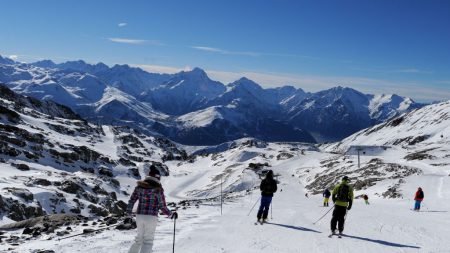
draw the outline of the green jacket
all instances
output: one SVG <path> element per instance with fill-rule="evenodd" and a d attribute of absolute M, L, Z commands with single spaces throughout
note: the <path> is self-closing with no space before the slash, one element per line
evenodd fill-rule
<path fill-rule="evenodd" d="M 353 189 L 348 183 L 346 180 L 344 180 L 334 188 L 332 194 L 332 199 L 334 202 L 336 206 L 341 206 L 346 207 L 351 206 L 354 198 Z M 348 185 L 349 187 L 349 192 L 348 197 L 349 201 L 347 202 L 339 200 L 336 199 L 337 195 L 339 191 L 340 186 L 342 186 L 343 185 Z"/>

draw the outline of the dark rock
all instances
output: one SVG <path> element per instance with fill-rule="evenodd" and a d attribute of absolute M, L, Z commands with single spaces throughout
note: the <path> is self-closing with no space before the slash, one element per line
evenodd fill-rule
<path fill-rule="evenodd" d="M 34 230 L 31 228 L 28 227 L 24 229 L 22 233 L 23 234 L 28 234 L 26 235 L 32 234 Z"/>
<path fill-rule="evenodd" d="M 55 234 L 58 236 L 62 236 L 66 235 L 66 232 L 64 231 L 59 231 Z"/>
<path fill-rule="evenodd" d="M 138 179 L 141 179 L 141 176 L 139 170 L 136 168 L 132 168 L 128 169 L 130 176 L 131 174 L 134 178 Z"/>
<path fill-rule="evenodd" d="M 95 171 L 94 168 L 89 168 L 81 167 L 82 170 L 88 173 L 94 174 Z"/>
<path fill-rule="evenodd" d="M 92 233 L 96 230 L 88 228 L 87 229 L 83 229 L 83 234 Z"/>
<path fill-rule="evenodd" d="M 117 194 L 114 192 L 110 192 L 109 194 L 110 196 L 113 200 L 117 200 Z"/>
<path fill-rule="evenodd" d="M 83 192 L 84 192 L 83 188 L 76 183 L 72 181 L 68 180 L 65 181 L 64 180 L 59 188 L 63 191 L 68 193 L 75 194 L 80 191 Z"/>
<path fill-rule="evenodd" d="M 108 195 L 108 192 L 102 188 L 101 189 L 100 185 L 94 185 L 96 186 L 92 189 L 94 193 L 104 195 Z"/>
<path fill-rule="evenodd" d="M 87 207 L 90 209 L 90 213 L 94 214 L 98 216 L 102 216 L 105 217 L 109 215 L 109 212 L 105 209 L 101 207 L 98 207 L 92 204 L 91 204 Z"/>
<path fill-rule="evenodd" d="M 41 235 L 41 233 L 40 229 L 36 229 L 36 231 L 35 229 L 32 235 L 33 237 L 37 237 Z"/>
<path fill-rule="evenodd" d="M 110 169 L 103 167 L 102 166 L 99 170 L 99 174 L 102 175 L 109 177 L 113 177 L 113 173 Z"/>
<path fill-rule="evenodd" d="M 33 182 L 34 184 L 44 186 L 50 186 L 51 184 L 51 182 L 49 180 L 40 178 L 36 178 L 38 179 L 34 179 Z"/>
<path fill-rule="evenodd" d="M 111 177 L 110 182 L 114 187 L 120 187 L 120 182 L 117 180 L 113 178 L 112 179 Z"/>
<path fill-rule="evenodd" d="M 131 166 L 136 167 L 137 165 L 133 162 L 129 160 L 124 158 L 120 158 L 119 161 L 119 163 L 125 166 Z"/>
<path fill-rule="evenodd" d="M 286 160 L 292 158 L 294 155 L 290 153 L 284 152 L 281 153 L 277 155 L 277 160 Z"/>
<path fill-rule="evenodd" d="M 10 187 L 3 188 L 3 189 L 9 192 L 15 196 L 19 197 L 23 199 L 28 202 L 33 200 L 34 199 L 33 195 L 29 190 L 20 188 Z"/>
<path fill-rule="evenodd" d="M 30 169 L 30 167 L 28 165 L 24 164 L 14 164 L 16 168 L 22 171 L 29 171 Z"/>
<path fill-rule="evenodd" d="M 129 230 L 134 229 L 137 227 L 132 225 L 132 224 L 120 224 L 116 226 L 116 229 L 119 230 Z"/>
<path fill-rule="evenodd" d="M 97 204 L 99 200 L 99 198 L 87 192 L 83 192 L 80 194 L 76 196 L 81 196 L 85 199 L 92 203 Z"/>
<path fill-rule="evenodd" d="M 117 223 L 118 221 L 118 219 L 114 217 L 108 217 L 104 220 L 106 220 L 106 224 L 109 226 Z"/>

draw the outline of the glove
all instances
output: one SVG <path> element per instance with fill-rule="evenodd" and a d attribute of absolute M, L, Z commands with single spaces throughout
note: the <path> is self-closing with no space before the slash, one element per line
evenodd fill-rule
<path fill-rule="evenodd" d="M 177 212 L 173 212 L 171 216 L 169 217 L 172 219 L 178 219 L 178 213 Z"/>
<path fill-rule="evenodd" d="M 351 202 L 350 202 L 347 208 L 347 210 L 351 210 L 352 204 Z"/>
<path fill-rule="evenodd" d="M 336 200 L 335 196 L 332 196 L 332 202 L 335 203 L 336 201 Z"/>

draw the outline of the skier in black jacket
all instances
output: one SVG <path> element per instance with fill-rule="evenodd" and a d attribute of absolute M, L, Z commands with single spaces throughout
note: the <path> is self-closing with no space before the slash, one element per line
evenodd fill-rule
<path fill-rule="evenodd" d="M 273 195 L 277 190 L 277 184 L 273 177 L 273 172 L 274 171 L 270 170 L 266 173 L 266 175 L 265 179 L 263 179 L 260 185 L 261 195 L 261 203 L 257 215 L 258 222 L 261 222 L 261 218 L 262 218 L 262 222 L 265 222 L 267 218 Z"/>

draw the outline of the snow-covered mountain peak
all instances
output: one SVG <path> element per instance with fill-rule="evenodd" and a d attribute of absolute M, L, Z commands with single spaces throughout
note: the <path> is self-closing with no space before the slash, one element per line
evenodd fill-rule
<path fill-rule="evenodd" d="M 9 58 L 6 57 L 2 57 L 0 54 L 0 64 L 4 64 L 11 65 L 16 63 L 15 61 Z"/>
<path fill-rule="evenodd" d="M 243 89 L 249 92 L 254 93 L 259 93 L 263 92 L 263 88 L 260 85 L 253 81 L 245 77 L 243 77 L 238 80 L 227 85 L 229 89 Z"/>
<path fill-rule="evenodd" d="M 192 82 L 214 82 L 209 78 L 207 74 L 203 69 L 196 67 L 194 69 L 187 71 L 182 71 L 176 74 L 175 75 L 175 79 L 184 79 L 188 80 Z"/>

